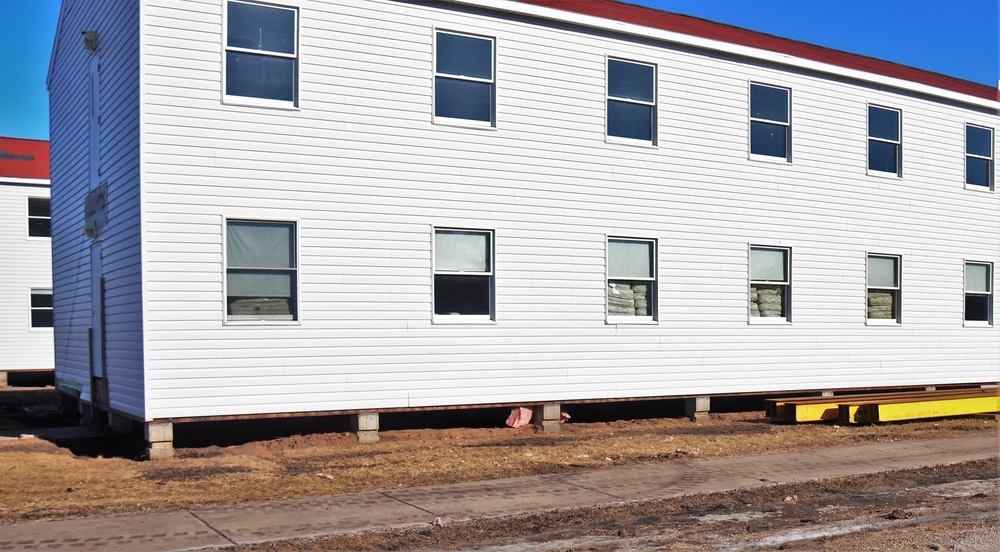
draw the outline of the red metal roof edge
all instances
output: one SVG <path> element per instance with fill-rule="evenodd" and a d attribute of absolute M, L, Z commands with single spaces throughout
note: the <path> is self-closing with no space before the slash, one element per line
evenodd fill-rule
<path fill-rule="evenodd" d="M 35 179 L 50 179 L 50 157 L 49 140 L 44 140 L 0 137 L 0 177 Z"/>
<path fill-rule="evenodd" d="M 615 0 L 516 0 L 520 2 L 592 16 L 756 48 L 834 65 L 914 82 L 993 101 L 1000 101 L 1000 90 L 987 85 L 858 54 L 851 53 L 689 16 L 626 3 Z"/>

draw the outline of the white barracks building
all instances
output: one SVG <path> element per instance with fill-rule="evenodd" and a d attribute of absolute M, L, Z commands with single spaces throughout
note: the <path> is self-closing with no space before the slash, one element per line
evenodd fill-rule
<path fill-rule="evenodd" d="M 995 191 L 998 89 L 896 64 L 610 0 L 287 0 L 64 0 L 50 70 L 56 384 L 65 397 L 117 427 L 144 423 L 152 456 L 170 455 L 172 424 L 203 420 L 324 413 L 354 414 L 358 431 L 373 431 L 380 411 L 508 405 L 561 405 L 589 401 L 994 383 L 1000 376 L 995 282 L 1000 253 L 1000 199 Z"/>

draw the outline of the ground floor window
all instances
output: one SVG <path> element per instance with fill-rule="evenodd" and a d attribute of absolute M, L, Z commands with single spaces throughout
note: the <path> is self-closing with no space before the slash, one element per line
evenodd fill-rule
<path fill-rule="evenodd" d="M 656 307 L 656 253 L 655 240 L 612 238 L 608 238 L 607 312 L 609 317 L 643 317 L 650 320 L 655 319 Z"/>
<path fill-rule="evenodd" d="M 900 321 L 900 257 L 896 256 L 876 255 L 868 255 L 867 264 L 867 280 L 868 284 L 867 297 L 867 319 L 872 320 L 889 320 Z"/>
<path fill-rule="evenodd" d="M 227 312 L 230 319 L 241 320 L 297 320 L 297 277 L 295 224 L 291 222 L 228 220 L 227 225 L 226 258 L 227 282 L 226 288 Z"/>
<path fill-rule="evenodd" d="M 52 328 L 54 324 L 53 297 L 51 289 L 31 289 L 30 294 L 30 310 L 31 328 Z"/>
<path fill-rule="evenodd" d="M 992 286 L 993 268 L 992 263 L 966 262 L 965 267 L 965 321 L 988 324 L 992 324 L 993 300 Z"/>
<path fill-rule="evenodd" d="M 790 320 L 790 250 L 786 248 L 751 246 L 750 251 L 750 282 L 749 309 L 751 318 L 765 318 L 775 320 Z"/>
<path fill-rule="evenodd" d="M 452 229 L 441 228 L 435 229 L 434 242 L 434 316 L 464 316 L 489 320 L 494 318 L 493 295 L 494 282 L 493 261 L 493 232 L 486 230 Z"/>

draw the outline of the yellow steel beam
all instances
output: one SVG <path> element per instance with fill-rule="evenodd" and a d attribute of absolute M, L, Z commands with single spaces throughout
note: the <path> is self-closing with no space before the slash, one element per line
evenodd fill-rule
<path fill-rule="evenodd" d="M 839 408 L 840 422 L 845 423 L 867 423 L 896 421 L 1000 412 L 1000 396 L 994 395 L 988 396 L 901 402 L 885 402 L 855 405 L 842 403 Z"/>
<path fill-rule="evenodd" d="M 768 415 L 777 421 L 792 422 L 809 422 L 826 421 L 852 419 L 856 416 L 859 405 L 877 402 L 882 403 L 924 401 L 987 396 L 996 396 L 996 389 L 973 389 L 887 393 L 878 394 L 791 398 L 787 399 L 768 399 Z M 848 409 L 842 413 L 840 406 L 848 403 Z"/>

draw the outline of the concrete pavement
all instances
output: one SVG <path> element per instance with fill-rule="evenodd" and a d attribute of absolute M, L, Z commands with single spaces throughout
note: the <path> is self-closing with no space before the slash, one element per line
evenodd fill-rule
<path fill-rule="evenodd" d="M 0 526 L 0 550 L 83 550 L 176 551 L 327 535 L 379 528 L 426 526 L 438 517 L 451 521 L 678 496 L 911 468 L 997 457 L 1000 452 L 1000 436 L 986 433 L 956 437 L 885 443 L 712 460 L 706 460 L 456 484 L 214 507 L 194 510 L 79 519 Z"/>

